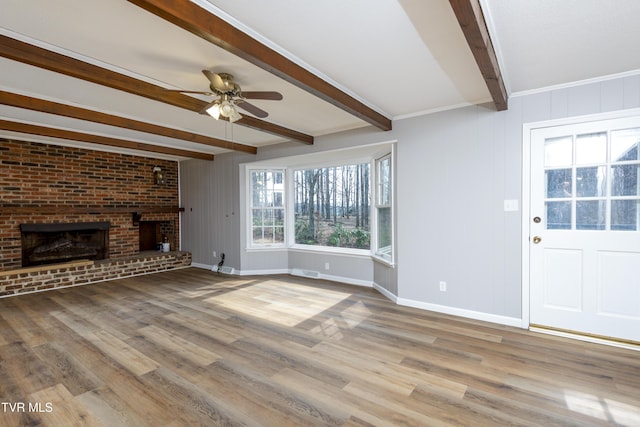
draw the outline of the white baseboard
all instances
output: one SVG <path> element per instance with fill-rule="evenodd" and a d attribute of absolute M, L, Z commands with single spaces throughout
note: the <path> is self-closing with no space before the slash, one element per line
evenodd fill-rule
<path fill-rule="evenodd" d="M 373 283 L 369 281 L 358 279 L 330 275 L 320 274 L 320 278 L 323 279 L 336 282 L 353 285 L 366 287 L 373 288 Z"/>
<path fill-rule="evenodd" d="M 243 271 L 236 270 L 236 274 L 242 276 L 265 275 L 290 274 L 288 269 L 265 269 L 263 270 L 241 270 Z"/>
<path fill-rule="evenodd" d="M 287 273 L 295 276 L 308 278 L 329 280 L 330 281 L 347 284 L 367 287 L 371 287 L 373 286 L 372 282 L 364 280 L 339 276 L 323 274 L 317 271 L 310 270 L 306 270 L 294 268 L 288 271 Z"/>
<path fill-rule="evenodd" d="M 373 283 L 373 288 L 382 294 L 387 298 L 393 302 L 397 304 L 398 302 L 398 297 L 394 294 L 385 288 L 376 283 Z"/>
<path fill-rule="evenodd" d="M 404 298 L 397 298 L 396 303 L 400 305 L 411 307 L 447 314 L 483 321 L 515 327 L 522 328 L 522 319 L 469 310 L 435 304 L 421 302 Z"/>
<path fill-rule="evenodd" d="M 347 284 L 368 287 L 373 287 L 372 283 L 368 281 L 346 277 L 322 274 L 316 271 L 297 269 L 275 269 L 253 270 L 240 270 L 234 269 L 233 275 L 246 276 L 272 275 L 283 274 L 290 274 L 295 276 L 308 278 L 321 279 Z M 193 267 L 212 270 L 215 266 L 197 263 L 191 263 Z"/>
<path fill-rule="evenodd" d="M 193 267 L 210 270 L 213 268 L 213 265 L 204 264 L 192 262 L 191 267 Z"/>

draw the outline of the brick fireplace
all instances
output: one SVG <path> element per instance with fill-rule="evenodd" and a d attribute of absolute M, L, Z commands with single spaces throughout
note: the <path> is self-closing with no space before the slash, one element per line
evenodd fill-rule
<path fill-rule="evenodd" d="M 98 256 L 108 260 L 129 259 L 140 255 L 140 221 L 162 224 L 161 235 L 169 241 L 172 252 L 178 250 L 179 229 L 178 162 L 129 155 L 14 140 L 0 139 L 0 273 L 40 264 L 25 263 L 23 252 L 24 231 L 40 227 L 55 235 L 50 242 L 41 242 L 40 253 L 51 252 L 57 245 L 60 253 L 74 245 L 74 240 L 85 239 L 72 229 L 71 233 L 59 232 L 59 227 L 81 228 L 88 224 L 109 224 L 105 237 L 108 243 L 108 251 Z M 161 167 L 165 179 L 163 184 L 156 184 L 153 177 L 153 167 Z M 68 258 L 93 259 L 88 255 Z"/>

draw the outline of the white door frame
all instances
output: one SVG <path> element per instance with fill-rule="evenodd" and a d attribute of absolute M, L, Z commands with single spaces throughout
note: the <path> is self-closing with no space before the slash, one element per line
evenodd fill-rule
<path fill-rule="evenodd" d="M 530 325 L 530 244 L 531 211 L 530 200 L 531 169 L 530 165 L 531 159 L 531 132 L 535 129 L 567 125 L 571 125 L 588 122 L 636 116 L 640 116 L 640 108 L 639 108 L 565 118 L 536 122 L 524 123 L 522 138 L 523 143 L 522 158 L 522 199 L 521 203 L 522 207 L 521 214 L 522 234 L 521 238 L 522 252 L 522 328 L 529 329 Z M 592 341 L 602 342 L 601 340 L 593 339 L 586 339 Z"/>

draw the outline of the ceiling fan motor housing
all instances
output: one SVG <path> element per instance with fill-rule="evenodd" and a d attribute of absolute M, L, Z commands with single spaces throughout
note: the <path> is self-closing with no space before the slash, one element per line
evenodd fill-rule
<path fill-rule="evenodd" d="M 212 92 L 208 95 L 215 95 L 219 97 L 207 106 L 204 110 L 218 120 L 220 115 L 227 117 L 233 122 L 242 118 L 235 107 L 238 107 L 260 118 L 268 117 L 268 113 L 260 108 L 248 102 L 247 99 L 281 100 L 283 98 L 280 93 L 273 91 L 253 91 L 243 94 L 240 86 L 234 82 L 233 74 L 225 73 L 215 73 L 210 70 L 205 69 L 201 70 L 210 82 L 209 86 Z"/>
<path fill-rule="evenodd" d="M 240 86 L 233 81 L 233 75 L 226 73 L 220 73 L 216 74 L 212 74 L 214 78 L 211 79 L 210 88 L 216 93 L 220 94 L 220 95 L 224 94 L 232 96 L 239 96 L 241 92 Z"/>

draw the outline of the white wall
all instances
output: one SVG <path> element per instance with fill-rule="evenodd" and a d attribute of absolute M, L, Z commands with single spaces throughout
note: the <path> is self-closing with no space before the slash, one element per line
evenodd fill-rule
<path fill-rule="evenodd" d="M 401 303 L 513 324 L 522 316 L 522 273 L 521 212 L 504 212 L 503 200 L 517 199 L 521 207 L 522 153 L 522 126 L 526 123 L 640 107 L 640 76 L 636 76 L 512 97 L 507 111 L 497 112 L 486 106 L 474 106 L 394 123 L 394 133 L 398 140 L 398 212 L 399 244 L 398 295 Z M 447 292 L 438 291 L 441 279 L 447 282 Z M 422 197 L 416 197 L 415 186 L 423 186 Z"/>
<path fill-rule="evenodd" d="M 395 123 L 399 141 L 397 162 L 402 166 L 398 168 L 398 234 L 399 245 L 398 296 L 404 303 L 434 309 L 448 307 L 509 317 L 520 317 L 520 212 L 504 212 L 504 199 L 520 199 L 521 139 L 518 133 L 509 138 L 506 131 L 508 114 L 494 112 L 490 107 L 474 106 Z M 447 292 L 439 291 L 439 281 L 447 282 Z"/>
<path fill-rule="evenodd" d="M 522 127 L 525 123 L 640 107 L 640 75 L 511 97 L 508 111 L 497 112 L 490 106 L 473 106 L 429 115 L 394 121 L 392 132 L 381 132 L 371 127 L 317 138 L 313 147 L 292 143 L 261 149 L 258 155 L 233 154 L 217 157 L 214 162 L 191 160 L 181 164 L 181 188 L 185 212 L 183 216 L 183 249 L 192 251 L 195 263 L 209 263 L 211 249 L 226 250 L 229 264 L 239 269 L 268 269 L 274 262 L 280 269 L 286 262 L 289 269 L 320 263 L 321 259 L 298 254 L 285 256 L 273 254 L 268 258 L 259 252 L 246 253 L 241 243 L 238 210 L 239 164 L 246 161 L 275 158 L 393 140 L 397 140 L 397 271 L 376 263 L 358 264 L 352 273 L 353 279 L 372 280 L 396 297 L 399 303 L 515 325 L 521 316 L 522 287 L 521 212 L 504 212 L 502 201 L 515 198 L 522 207 L 521 192 Z M 447 292 L 439 292 L 439 281 L 447 281 Z"/>

